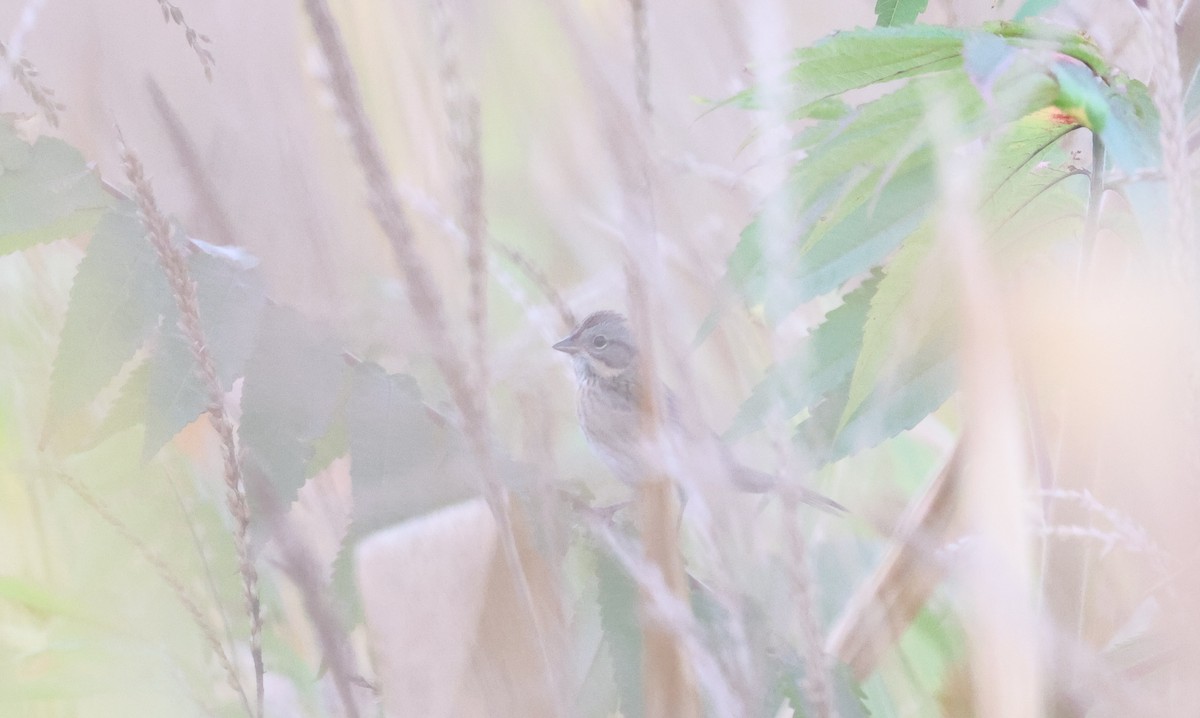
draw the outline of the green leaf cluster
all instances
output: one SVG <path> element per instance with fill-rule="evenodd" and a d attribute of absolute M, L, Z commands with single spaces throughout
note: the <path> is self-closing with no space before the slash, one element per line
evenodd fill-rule
<path fill-rule="evenodd" d="M 728 278 L 745 300 L 775 324 L 806 303 L 842 294 L 841 303 L 814 329 L 796 353 L 773 366 L 742 407 L 730 433 L 734 437 L 758 429 L 771 415 L 793 422 L 795 438 L 815 467 L 877 444 L 915 425 L 955 394 L 956 280 L 938 251 L 939 163 L 954 162 L 961 148 L 983 146 L 978 213 L 990 252 L 1010 260 L 1041 247 L 1029 238 L 1078 237 L 1087 201 L 1088 173 L 1062 146 L 1065 136 L 1083 126 L 1101 137 L 1114 167 L 1131 174 L 1157 165 L 1156 117 L 1143 84 L 1113 76 L 1088 38 L 1034 21 L 1001 23 L 974 30 L 911 25 L 920 4 L 879 1 L 880 27 L 836 34 L 796 53 L 793 67 L 772 98 L 753 88 L 734 98 L 743 108 L 775 110 L 796 126 L 794 146 L 799 155 L 787 179 L 744 232 L 728 263 Z M 1154 235 L 1163 214 L 1148 182 L 1126 187 L 1135 218 L 1147 236 Z"/>

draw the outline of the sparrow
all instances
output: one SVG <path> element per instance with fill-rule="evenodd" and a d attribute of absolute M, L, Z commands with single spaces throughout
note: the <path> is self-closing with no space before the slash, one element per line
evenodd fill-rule
<path fill-rule="evenodd" d="M 644 455 L 642 415 L 640 409 L 642 376 L 637 346 L 626 318 L 619 313 L 605 310 L 592 313 L 567 336 L 551 347 L 572 357 L 577 386 L 577 413 L 580 426 L 591 449 L 621 482 L 632 486 L 644 480 L 650 464 Z M 705 432 L 715 446 L 720 471 L 739 489 L 752 492 L 766 491 L 779 483 L 775 477 L 739 463 L 728 448 L 707 428 L 693 426 L 691 432 L 684 426 L 675 396 L 664 388 L 664 424 L 668 430 L 678 432 L 686 439 L 704 436 L 697 431 Z M 847 511 L 841 504 L 818 493 L 801 488 L 799 497 L 802 502 L 835 513 Z"/>

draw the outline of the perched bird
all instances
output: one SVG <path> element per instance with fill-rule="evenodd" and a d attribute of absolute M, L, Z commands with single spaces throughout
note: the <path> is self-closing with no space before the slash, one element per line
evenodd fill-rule
<path fill-rule="evenodd" d="M 625 317 L 613 311 L 599 311 L 589 316 L 565 338 L 553 345 L 553 349 L 572 355 L 578 387 L 577 406 L 579 422 L 590 447 L 622 483 L 633 485 L 643 479 L 651 464 L 643 455 L 642 424 L 639 406 L 641 399 L 641 371 L 634 337 Z M 739 489 L 757 492 L 765 491 L 778 483 L 774 477 L 740 464 L 725 445 L 717 440 L 708 429 L 700 429 L 707 437 L 698 434 L 695 426 L 689 431 L 681 419 L 676 401 L 669 390 L 663 390 L 665 422 L 668 430 L 681 432 L 684 438 L 696 441 L 710 440 L 715 444 L 720 469 Z M 845 512 L 845 507 L 818 493 L 802 489 L 800 499 L 805 503 L 834 512 Z"/>

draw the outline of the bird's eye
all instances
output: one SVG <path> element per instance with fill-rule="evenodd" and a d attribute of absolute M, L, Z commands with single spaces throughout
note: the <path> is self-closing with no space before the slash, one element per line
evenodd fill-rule
<path fill-rule="evenodd" d="M 608 339 L 603 335 L 596 335 L 592 341 L 592 346 L 597 349 L 602 349 L 608 345 Z"/>

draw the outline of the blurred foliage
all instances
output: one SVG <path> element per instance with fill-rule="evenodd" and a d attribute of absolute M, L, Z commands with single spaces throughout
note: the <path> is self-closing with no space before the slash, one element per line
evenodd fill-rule
<path fill-rule="evenodd" d="M 912 24 L 926 7 L 924 0 L 877 0 L 878 28 L 836 34 L 797 52 L 778 88 L 746 90 L 731 103 L 748 110 L 781 109 L 800 157 L 761 215 L 745 229 L 728 263 L 728 276 L 745 302 L 776 324 L 806 304 L 823 298 L 835 304 L 793 355 L 772 366 L 741 407 L 729 437 L 751 434 L 782 416 L 814 469 L 869 450 L 915 426 L 955 395 L 957 322 L 952 269 L 937 257 L 938 162 L 953 162 L 958 146 L 982 147 L 978 216 L 997 261 L 1012 264 L 1080 232 L 1089 197 L 1087 174 L 1064 148 L 1064 138 L 1082 127 L 1098 134 L 1112 166 L 1132 176 L 1157 166 L 1157 118 L 1141 82 L 1112 72 L 1086 37 L 1029 20 L 971 30 Z M 197 594 L 232 646 L 245 636 L 228 522 L 219 492 L 196 476 L 211 470 L 187 430 L 206 409 L 191 348 L 179 328 L 176 307 L 132 204 L 107 194 L 79 152 L 57 139 L 23 140 L 7 119 L 0 121 L 0 255 L 79 235 L 90 237 L 72 283 L 56 341 L 46 341 L 37 322 L 2 327 L 14 358 L 2 383 L 23 398 L 0 402 L 2 543 L 20 547 L 19 572 L 0 574 L 0 714 L 34 715 L 28 707 L 75 700 L 79 715 L 239 715 L 238 704 L 203 642 L 175 600 L 143 562 L 123 562 L 126 537 L 103 522 L 101 512 L 54 480 L 68 472 L 121 517 Z M 199 297 L 202 325 L 224 389 L 240 393 L 240 443 L 255 515 L 289 507 L 307 480 L 340 456 L 350 456 L 355 516 L 333 573 L 344 615 L 354 617 L 348 550 L 364 534 L 469 495 L 476 489 L 449 467 L 466 453 L 457 425 L 429 407 L 415 378 L 348 357 L 339 331 L 269 298 L 255 256 L 200 241 L 175 228 Z M 596 670 L 614 703 L 589 709 L 639 716 L 642 698 L 636 585 L 613 558 L 591 546 L 574 548 L 590 555 L 596 586 L 579 589 L 595 605 L 610 672 Z M 928 711 L 962 645 L 954 629 L 928 608 L 902 640 Z M 306 711 L 319 714 L 313 668 L 287 624 L 285 589 L 267 580 L 267 664 L 294 682 Z M 763 716 L 787 701 L 803 716 L 803 671 L 795 646 L 781 645 L 772 657 Z M 876 679 L 857 686 L 847 670 L 837 669 L 834 689 L 840 716 L 893 715 L 896 703 Z M 1154 180 L 1124 186 L 1132 221 L 1149 239 L 1165 215 Z M 718 611 L 697 591 L 695 613 L 719 651 Z M 1017 13 L 1023 21 L 1054 3 L 1027 0 Z M 47 366 L 45 381 L 25 381 L 23 366 Z M 912 462 L 899 444 L 872 456 Z M 16 412 L 33 404 L 45 407 L 44 416 Z M 1189 107 L 1200 107 L 1194 82 Z"/>
<path fill-rule="evenodd" d="M 874 445 L 912 427 L 954 393 L 954 277 L 933 258 L 940 161 L 952 161 L 953 147 L 981 141 L 986 150 L 978 211 L 992 250 L 1000 261 L 1012 263 L 1082 230 L 1089 179 L 1060 143 L 1073 130 L 1086 127 L 1100 135 L 1115 165 L 1131 174 L 1155 166 L 1156 116 L 1143 84 L 1130 78 L 1107 79 L 1094 73 L 1096 50 L 1079 37 L 1036 25 L 1004 24 L 976 31 L 920 26 L 842 32 L 800 52 L 783 86 L 789 91 L 769 102 L 755 89 L 741 94 L 737 102 L 750 108 L 779 106 L 793 118 L 812 118 L 795 136 L 795 146 L 805 153 L 766 210 L 745 231 L 729 263 L 729 275 L 748 303 L 761 306 L 767 318 L 777 323 L 801 305 L 874 271 L 813 333 L 797 355 L 774 366 L 743 407 L 733 433 L 754 428 L 775 411 L 797 423 L 795 439 L 818 466 Z M 845 92 L 904 78 L 901 87 L 854 107 L 842 100 Z M 1136 218 L 1152 237 L 1164 212 L 1160 201 L 1134 202 Z M 1053 225 L 1041 246 L 1026 241 L 1034 227 Z M 839 112 L 812 111 L 837 101 Z M 929 287 L 940 287 L 936 303 L 930 300 Z"/>
<path fill-rule="evenodd" d="M 909 24 L 913 23 L 926 8 L 929 0 L 877 0 L 875 10 L 878 19 L 877 23 L 879 27 Z"/>

